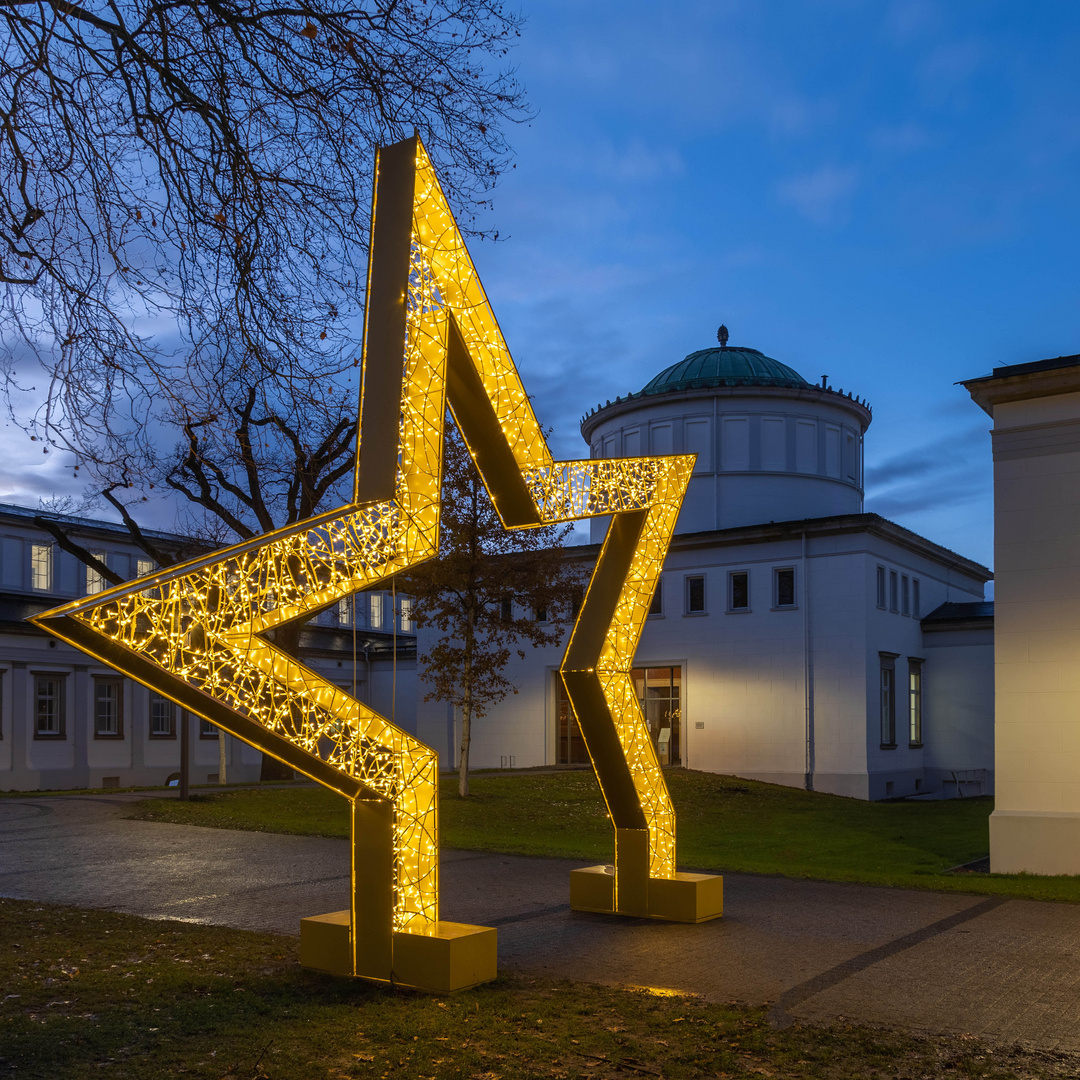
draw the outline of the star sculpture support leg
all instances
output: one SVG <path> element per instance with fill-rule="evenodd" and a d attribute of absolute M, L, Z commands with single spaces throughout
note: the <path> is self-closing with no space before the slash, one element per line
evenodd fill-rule
<path fill-rule="evenodd" d="M 611 514 L 612 524 L 561 669 L 616 829 L 615 872 L 577 871 L 570 888 L 574 907 L 689 921 L 715 917 L 721 913 L 721 879 L 676 873 L 674 812 L 629 676 L 634 652 L 693 467 L 693 456 L 554 462 L 440 185 L 418 139 L 381 149 L 377 157 L 354 498 L 340 509 L 39 615 L 31 621 L 349 799 L 352 813 L 352 897 L 350 910 L 303 921 L 301 961 L 324 969 L 446 992 L 495 977 L 495 930 L 442 922 L 438 918 L 437 756 L 415 738 L 274 646 L 265 632 L 307 616 L 437 553 L 445 412 L 451 409 L 504 525 L 517 529 Z"/>

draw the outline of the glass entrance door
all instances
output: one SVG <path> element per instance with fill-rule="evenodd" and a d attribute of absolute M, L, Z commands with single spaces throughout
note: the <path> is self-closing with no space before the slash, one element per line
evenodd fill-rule
<path fill-rule="evenodd" d="M 557 735 L 556 762 L 560 764 L 588 764 L 590 759 L 574 713 L 566 693 L 565 687 L 559 673 L 555 671 L 556 701 Z"/>
<path fill-rule="evenodd" d="M 632 672 L 635 690 L 648 726 L 661 765 L 681 765 L 681 666 L 658 668 L 636 668 Z"/>

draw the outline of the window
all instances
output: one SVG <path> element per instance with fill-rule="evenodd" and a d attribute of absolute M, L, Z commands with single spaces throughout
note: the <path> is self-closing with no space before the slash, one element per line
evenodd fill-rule
<path fill-rule="evenodd" d="M 348 597 L 340 598 L 337 602 L 335 613 L 337 624 L 347 626 L 351 624 L 351 618 L 353 603 L 353 597 Z"/>
<path fill-rule="evenodd" d="M 922 659 L 908 657 L 909 691 L 909 742 L 912 747 L 921 747 L 923 742 L 922 733 Z"/>
<path fill-rule="evenodd" d="M 631 673 L 636 694 L 652 740 L 662 765 L 677 765 L 681 763 L 681 666 L 660 668 L 634 668 Z"/>
<path fill-rule="evenodd" d="M 122 679 L 118 677 L 94 677 L 94 738 L 123 739 L 122 714 Z"/>
<path fill-rule="evenodd" d="M 162 695 L 151 691 L 149 705 L 149 737 L 155 739 L 170 739 L 176 737 L 175 709 L 174 703 Z"/>
<path fill-rule="evenodd" d="M 548 614 L 546 606 L 541 605 L 534 608 L 534 620 L 537 622 L 543 623 L 548 621 Z"/>
<path fill-rule="evenodd" d="M 749 575 L 747 571 L 729 572 L 729 589 L 729 611 L 750 611 L 749 583 Z"/>
<path fill-rule="evenodd" d="M 886 606 L 886 571 L 884 566 L 877 566 L 876 571 L 877 603 L 877 607 L 884 609 Z"/>
<path fill-rule="evenodd" d="M 663 615 L 663 582 L 661 577 L 658 577 L 654 592 L 650 604 L 648 614 L 658 616 Z"/>
<path fill-rule="evenodd" d="M 500 617 L 503 622 L 510 622 L 513 618 L 513 604 L 512 597 L 508 596 L 503 596 L 500 601 Z"/>
<path fill-rule="evenodd" d="M 894 748 L 896 744 L 895 735 L 895 654 L 880 653 L 880 712 L 881 744 L 882 748 Z"/>
<path fill-rule="evenodd" d="M 102 574 L 92 566 L 87 565 L 85 568 L 85 587 L 87 595 L 92 595 L 104 591 L 107 587 L 106 580 Z M 96 551 L 91 553 L 101 562 L 107 564 L 105 553 Z"/>
<path fill-rule="evenodd" d="M 796 607 L 795 588 L 795 568 L 776 568 L 774 572 L 774 592 L 775 608 Z"/>
<path fill-rule="evenodd" d="M 401 618 L 401 631 L 404 633 L 412 633 L 414 628 L 413 611 L 413 600 L 407 597 L 402 599 L 400 604 Z"/>
<path fill-rule="evenodd" d="M 53 560 L 53 546 L 49 544 L 35 543 L 31 545 L 31 583 L 33 589 L 41 591 L 51 591 L 53 586 L 52 564 Z"/>
<path fill-rule="evenodd" d="M 141 577 L 153 573 L 155 566 L 154 561 L 148 558 L 136 558 L 136 576 Z"/>
<path fill-rule="evenodd" d="M 199 731 L 199 735 L 200 739 L 218 739 L 218 728 L 210 722 L 204 718 L 200 718 Z"/>
<path fill-rule="evenodd" d="M 901 613 L 906 616 L 910 614 L 910 592 L 909 579 L 907 575 L 901 575 Z"/>
<path fill-rule="evenodd" d="M 889 609 L 893 612 L 898 612 L 898 575 L 896 571 L 890 571 L 889 576 Z"/>
<path fill-rule="evenodd" d="M 920 581 L 916 578 L 912 578 L 912 615 L 916 618 L 920 618 Z"/>
<path fill-rule="evenodd" d="M 685 600 L 685 609 L 687 614 L 704 613 L 706 609 L 705 598 L 705 579 L 703 575 L 688 576 L 685 580 L 686 595 Z"/>
<path fill-rule="evenodd" d="M 383 622 L 383 598 L 382 594 L 370 594 L 370 626 L 377 629 L 382 628 Z"/>
<path fill-rule="evenodd" d="M 34 703 L 35 717 L 34 738 L 66 738 L 65 705 L 65 676 L 55 673 L 42 673 L 34 675 Z"/>

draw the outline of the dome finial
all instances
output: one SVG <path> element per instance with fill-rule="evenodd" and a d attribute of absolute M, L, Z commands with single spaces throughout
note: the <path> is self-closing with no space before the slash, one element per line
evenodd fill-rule
<path fill-rule="evenodd" d="M 722 324 L 718 329 L 717 338 L 722 348 L 726 347 L 729 337 L 729 332 L 727 326 Z"/>

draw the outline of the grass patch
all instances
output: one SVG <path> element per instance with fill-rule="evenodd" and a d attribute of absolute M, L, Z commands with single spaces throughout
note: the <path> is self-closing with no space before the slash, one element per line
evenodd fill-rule
<path fill-rule="evenodd" d="M 658 1077 L 670 1078 L 781 1076 L 789 1078 L 976 1077 L 997 1080 L 1075 1076 L 1080 1063 L 1076 1056 L 987 1047 L 970 1038 L 920 1038 L 858 1027 L 770 1029 L 761 1010 L 707 1004 L 698 999 L 521 977 L 502 977 L 494 984 L 444 999 L 306 972 L 298 967 L 296 939 L 0 899 L 0 1069 L 22 1078 L 123 1076 L 126 1080 L 161 1080 L 181 1075 L 205 1079 L 302 1080 L 309 1078 L 378 1078 L 499 1080 Z"/>
<path fill-rule="evenodd" d="M 678 859 L 682 867 L 994 895 L 1080 902 L 1080 878 L 1022 875 L 944 874 L 950 868 L 985 856 L 989 849 L 988 820 L 994 804 L 989 798 L 923 802 L 873 803 L 700 772 L 670 770 L 666 775 L 678 816 Z M 589 771 L 525 774 L 477 774 L 471 781 L 473 794 L 465 801 L 456 795 L 456 780 L 443 780 L 440 807 L 441 838 L 446 847 L 611 861 L 613 837 L 596 781 Z M 348 836 L 346 801 L 322 788 L 306 788 L 255 790 L 200 796 L 185 805 L 176 800 L 146 800 L 136 811 L 141 819 L 305 835 Z"/>

